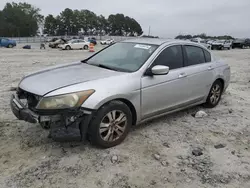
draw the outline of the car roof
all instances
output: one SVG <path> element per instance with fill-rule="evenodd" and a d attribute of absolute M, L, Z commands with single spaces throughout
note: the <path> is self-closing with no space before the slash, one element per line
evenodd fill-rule
<path fill-rule="evenodd" d="M 138 43 L 145 44 L 158 45 L 167 44 L 178 43 L 193 44 L 192 42 L 183 40 L 173 39 L 156 38 L 146 38 L 140 37 L 142 38 L 138 38 L 130 39 L 122 41 L 122 42 L 129 43 Z"/>
<path fill-rule="evenodd" d="M 140 37 L 142 38 L 137 38 L 129 39 L 121 42 L 136 43 L 150 44 L 155 45 L 162 45 L 164 43 L 169 43 L 174 41 L 174 39 L 170 39 L 154 38 L 148 38 Z"/>
<path fill-rule="evenodd" d="M 141 37 L 141 38 L 128 39 L 128 40 L 121 41 L 121 42 L 126 43 L 135 43 L 144 44 L 155 45 L 159 45 L 159 46 L 164 44 L 165 45 L 177 44 L 184 45 L 191 45 L 200 47 L 207 50 L 202 44 L 201 46 L 201 44 L 186 40 L 170 39 L 154 38 L 145 38 Z"/>

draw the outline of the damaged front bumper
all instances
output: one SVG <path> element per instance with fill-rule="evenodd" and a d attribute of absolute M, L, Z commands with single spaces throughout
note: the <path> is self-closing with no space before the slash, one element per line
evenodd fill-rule
<path fill-rule="evenodd" d="M 15 93 L 11 98 L 10 103 L 11 109 L 13 113 L 18 119 L 31 123 L 38 123 L 42 124 L 42 123 L 46 122 L 50 123 L 50 135 L 53 140 L 58 141 L 78 141 L 85 140 L 86 135 L 88 127 L 92 117 L 93 111 L 84 109 L 70 110 L 65 110 L 57 112 L 36 112 L 31 110 L 24 105 Z"/>
<path fill-rule="evenodd" d="M 38 123 L 39 121 L 39 115 L 35 113 L 29 109 L 25 107 L 23 103 L 20 101 L 16 95 L 12 95 L 10 102 L 11 109 L 13 113 L 19 120 L 23 120 L 32 123 Z"/>

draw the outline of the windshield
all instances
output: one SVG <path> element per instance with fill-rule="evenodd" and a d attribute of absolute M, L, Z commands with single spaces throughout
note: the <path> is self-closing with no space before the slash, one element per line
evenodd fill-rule
<path fill-rule="evenodd" d="M 74 39 L 72 39 L 67 42 L 68 43 L 73 43 L 77 40 Z"/>
<path fill-rule="evenodd" d="M 117 43 L 111 46 L 97 54 L 90 59 L 89 59 L 87 63 L 89 64 L 98 66 L 103 67 L 108 67 L 111 69 L 119 71 L 129 72 L 133 72 L 138 70 L 146 61 L 157 48 L 159 46 L 155 45 L 142 44 L 132 43 L 124 43 L 120 42 L 122 43 Z"/>

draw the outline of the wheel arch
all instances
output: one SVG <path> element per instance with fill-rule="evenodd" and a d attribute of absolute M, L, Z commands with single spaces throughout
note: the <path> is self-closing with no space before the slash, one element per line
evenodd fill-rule
<path fill-rule="evenodd" d="M 125 98 L 115 98 L 104 102 L 98 109 L 107 104 L 113 101 L 120 101 L 127 105 L 129 108 L 131 112 L 132 116 L 132 125 L 136 125 L 137 120 L 138 116 L 137 118 L 137 112 L 135 107 L 133 103 L 127 99 Z"/>
<path fill-rule="evenodd" d="M 223 90 L 224 90 L 225 84 L 225 80 L 222 78 L 221 77 L 217 78 L 214 82 L 219 81 L 222 83 Z"/>

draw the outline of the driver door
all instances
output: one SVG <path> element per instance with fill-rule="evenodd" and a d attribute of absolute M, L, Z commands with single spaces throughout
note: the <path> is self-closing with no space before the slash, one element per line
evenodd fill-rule
<path fill-rule="evenodd" d="M 141 93 L 142 97 L 141 111 L 142 119 L 145 119 L 149 117 L 170 111 L 180 107 L 187 101 L 184 91 L 189 89 L 187 83 L 185 69 L 183 60 L 183 56 L 182 49 L 181 45 L 175 45 L 166 48 L 160 53 L 151 66 L 152 67 L 156 65 L 163 65 L 168 66 L 170 70 L 168 74 L 164 75 L 143 76 L 141 81 L 142 89 Z"/>

